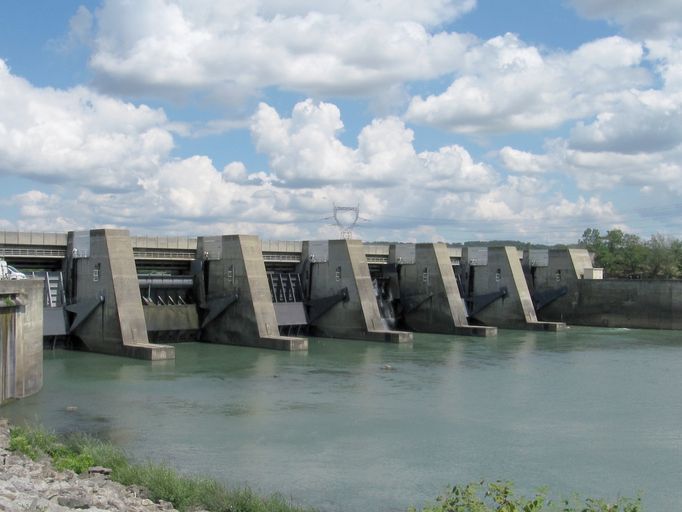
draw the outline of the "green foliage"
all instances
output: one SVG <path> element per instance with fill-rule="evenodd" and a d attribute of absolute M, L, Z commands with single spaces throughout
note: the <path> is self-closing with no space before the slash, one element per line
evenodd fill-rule
<path fill-rule="evenodd" d="M 60 442 L 54 434 L 49 433 L 43 429 L 14 427 L 11 432 L 9 447 L 11 451 L 18 451 L 35 460 L 43 456 L 48 456 L 52 458 L 54 467 L 59 470 L 71 470 L 77 473 L 85 472 L 90 467 L 94 465 L 94 459 L 90 454 L 77 451 Z"/>
<path fill-rule="evenodd" d="M 620 498 L 613 502 L 591 498 L 581 499 L 577 497 L 555 501 L 549 500 L 545 491 L 537 491 L 533 497 L 528 498 L 516 495 L 510 482 L 504 482 L 500 481 L 486 484 L 483 481 L 479 483 L 470 483 L 464 486 L 455 486 L 444 495 L 437 498 L 435 504 L 428 505 L 420 512 L 642 512 L 640 498 L 632 499 Z M 418 512 L 413 506 L 408 512 Z"/>
<path fill-rule="evenodd" d="M 682 276 L 682 241 L 659 234 L 653 234 L 649 240 L 643 240 L 638 235 L 624 233 L 621 229 L 611 229 L 603 236 L 598 229 L 589 228 L 584 231 L 582 238 L 577 242 L 580 246 L 586 248 L 595 255 L 596 266 L 604 268 L 607 277 L 626 278 L 647 278 L 670 279 Z"/>
<path fill-rule="evenodd" d="M 59 443 L 56 436 L 40 428 L 31 428 L 13 427 L 10 436 L 9 449 L 13 451 L 18 451 L 26 455 L 33 460 L 36 460 L 42 456 L 50 455 L 52 452 L 56 452 L 59 448 Z"/>

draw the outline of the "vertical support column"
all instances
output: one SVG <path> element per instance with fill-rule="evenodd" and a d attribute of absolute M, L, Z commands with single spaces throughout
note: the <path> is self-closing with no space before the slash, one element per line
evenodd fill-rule
<path fill-rule="evenodd" d="M 404 312 L 404 320 L 407 326 L 414 331 L 448 334 L 455 334 L 481 336 L 492 336 L 497 334 L 497 327 L 477 326 L 469 325 L 466 307 L 459 291 L 447 246 L 442 243 L 421 243 L 415 245 L 414 264 L 404 264 L 400 266 L 399 276 L 401 301 Z"/>
<path fill-rule="evenodd" d="M 149 343 L 131 242 L 128 231 L 117 229 L 99 229 L 86 232 L 70 232 L 68 236 L 66 265 L 69 282 L 70 302 L 66 309 L 73 314 L 70 333 L 79 338 L 88 351 L 153 360 L 174 359 L 174 347 Z"/>
<path fill-rule="evenodd" d="M 565 324 L 553 322 L 539 322 L 537 318 L 528 286 L 525 279 L 518 251 L 515 247 L 509 246 L 502 247 L 490 247 L 487 251 L 487 264 L 475 267 L 471 283 L 473 287 L 473 293 L 474 305 L 476 297 L 500 295 L 471 316 L 485 324 L 493 324 L 499 327 L 555 331 L 565 329 Z M 469 263 L 469 273 L 473 272 Z"/>
<path fill-rule="evenodd" d="M 23 398 L 39 391 L 43 384 L 43 297 L 43 284 L 41 280 L 0 280 L 0 402 L 14 398 Z"/>
<path fill-rule="evenodd" d="M 309 298 L 311 302 L 322 300 L 338 294 L 341 289 L 347 289 L 347 300 L 338 302 L 319 318 L 311 321 L 311 327 L 316 335 L 325 337 L 381 341 L 399 343 L 412 341 L 412 333 L 390 330 L 380 313 L 363 246 L 360 240 L 343 240 L 328 241 L 328 253 L 324 261 L 316 261 L 311 251 L 311 242 L 303 242 L 303 260 L 312 261 L 308 278 Z"/>
<path fill-rule="evenodd" d="M 213 307 L 212 319 L 202 328 L 201 341 L 292 351 L 307 350 L 309 341 L 305 338 L 291 337 L 279 335 L 279 330 L 268 282 L 259 237 L 241 234 L 213 237 L 199 237 L 197 244 L 197 257 L 204 259 L 204 269 L 207 312 Z"/>

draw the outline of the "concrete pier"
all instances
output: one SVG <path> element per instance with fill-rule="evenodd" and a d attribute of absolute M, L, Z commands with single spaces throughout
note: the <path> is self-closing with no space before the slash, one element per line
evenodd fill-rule
<path fill-rule="evenodd" d="M 199 237 L 197 244 L 197 258 L 203 262 L 202 274 L 205 291 L 205 299 L 200 299 L 201 340 L 206 342 L 230 344 L 291 351 L 307 350 L 308 342 L 306 338 L 280 336 L 277 320 L 268 282 L 259 238 L 251 235 L 227 235 L 229 236 Z"/>
<path fill-rule="evenodd" d="M 78 338 L 86 349 L 95 352 L 152 360 L 174 359 L 174 347 L 149 343 L 130 237 L 127 230 L 109 229 L 99 229 L 83 232 L 72 232 L 68 233 L 66 265 L 68 305 L 66 309 L 70 314 L 69 334 Z"/>
<path fill-rule="evenodd" d="M 511 246 L 482 248 L 465 247 L 460 268 L 461 276 L 469 306 L 469 315 L 484 324 L 507 328 L 556 331 L 565 329 L 565 324 L 560 322 L 538 322 L 533 302 L 523 271 L 518 250 Z"/>
<path fill-rule="evenodd" d="M 309 326 L 312 334 L 324 337 L 354 339 L 400 343 L 413 341 L 413 333 L 391 330 L 380 313 L 376 295 L 370 275 L 366 257 L 361 240 L 344 240 L 317 242 L 304 242 L 302 256 L 303 260 L 308 262 L 304 283 L 311 303 L 323 301 L 345 292 L 345 299 L 336 302 L 318 318 L 312 317 Z"/>
<path fill-rule="evenodd" d="M 532 249 L 524 251 L 523 265 L 528 285 L 535 307 L 537 315 L 544 320 L 564 321 L 564 313 L 574 309 L 579 300 L 579 284 L 582 279 L 592 277 L 592 263 L 587 250 L 578 248 L 565 248 L 561 249 Z"/>
<path fill-rule="evenodd" d="M 0 280 L 0 403 L 16 398 L 23 398 L 38 392 L 43 386 L 43 311 L 43 284 L 41 280 Z"/>
<path fill-rule="evenodd" d="M 421 332 L 481 336 L 493 336 L 497 334 L 497 327 L 470 325 L 467 318 L 466 304 L 460 294 L 447 246 L 442 243 L 421 243 L 417 244 L 403 244 L 402 251 L 400 246 L 393 244 L 389 254 L 389 262 L 396 265 L 398 276 L 400 298 L 403 314 L 403 321 L 410 330 Z M 399 254 L 405 252 L 404 256 Z"/>

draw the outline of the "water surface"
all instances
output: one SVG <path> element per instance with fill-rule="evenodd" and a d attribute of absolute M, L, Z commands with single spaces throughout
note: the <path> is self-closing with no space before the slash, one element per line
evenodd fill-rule
<path fill-rule="evenodd" d="M 525 494 L 545 485 L 565 496 L 573 492 L 599 496 L 633 495 L 641 489 L 647 511 L 680 510 L 682 501 L 682 343 L 679 332 L 573 328 L 564 334 L 500 330 L 499 337 L 489 339 L 416 334 L 410 346 L 351 341 L 311 339 L 307 354 L 195 343 L 176 346 L 176 361 L 151 363 L 109 356 L 59 350 L 45 353 L 44 388 L 39 394 L 3 407 L 2 414 L 14 421 L 36 421 L 58 431 L 88 431 L 110 439 L 137 458 L 168 462 L 187 472 L 208 474 L 233 484 L 247 483 L 262 492 L 280 491 L 297 502 L 332 512 L 401 511 L 434 498 L 448 485 L 482 479 L 512 479 Z"/>

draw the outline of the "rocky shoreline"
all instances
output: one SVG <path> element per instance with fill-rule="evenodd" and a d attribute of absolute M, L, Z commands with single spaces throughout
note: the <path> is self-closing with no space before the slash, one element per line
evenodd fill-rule
<path fill-rule="evenodd" d="M 98 471 L 83 475 L 78 475 L 72 471 L 58 471 L 53 468 L 49 457 L 34 461 L 22 454 L 9 451 L 9 426 L 6 420 L 0 420 L 0 510 L 7 511 L 59 512 L 88 510 L 92 512 L 117 511 L 142 512 L 175 511 L 171 503 L 165 502 L 155 503 L 145 497 L 144 489 L 134 486 L 127 487 L 112 481 L 105 475 Z"/>

